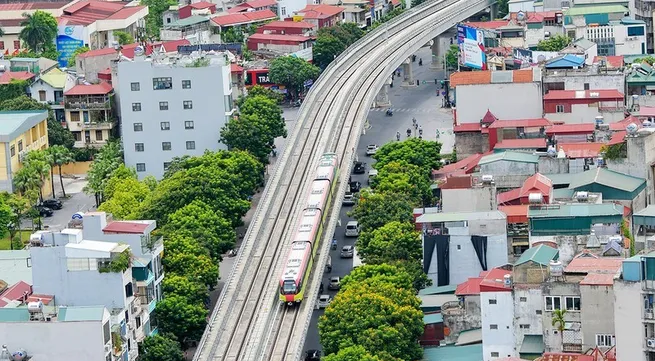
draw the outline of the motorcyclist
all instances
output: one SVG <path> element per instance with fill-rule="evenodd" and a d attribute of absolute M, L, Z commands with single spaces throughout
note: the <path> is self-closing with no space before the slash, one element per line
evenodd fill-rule
<path fill-rule="evenodd" d="M 407 131 L 407 136 L 410 137 L 412 132 L 410 128 L 408 128 Z"/>
<path fill-rule="evenodd" d="M 396 135 L 397 141 L 400 141 L 400 137 L 401 137 L 399 130 Z"/>
<path fill-rule="evenodd" d="M 419 126 L 419 127 L 418 131 L 420 136 L 422 136 L 423 132 L 422 127 Z"/>

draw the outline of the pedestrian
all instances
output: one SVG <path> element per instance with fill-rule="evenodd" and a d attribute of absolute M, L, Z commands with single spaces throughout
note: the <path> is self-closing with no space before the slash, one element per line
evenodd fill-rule
<path fill-rule="evenodd" d="M 412 132 L 411 133 L 411 129 L 409 127 L 407 130 L 407 137 L 410 137 Z"/>
<path fill-rule="evenodd" d="M 419 135 L 422 136 L 423 132 L 422 127 L 419 126 L 418 132 L 419 130 Z"/>
<path fill-rule="evenodd" d="M 400 137 L 401 137 L 399 130 L 396 135 L 397 141 L 400 141 Z"/>
<path fill-rule="evenodd" d="M 417 124 L 417 121 L 415 117 L 413 117 L 412 121 L 414 126 L 415 125 Z"/>

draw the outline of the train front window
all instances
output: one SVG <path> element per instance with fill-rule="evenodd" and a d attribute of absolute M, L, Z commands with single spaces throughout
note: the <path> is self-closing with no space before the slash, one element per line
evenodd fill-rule
<path fill-rule="evenodd" d="M 294 281 L 292 280 L 288 280 L 283 282 L 283 294 L 295 294 L 296 292 L 296 286 Z"/>

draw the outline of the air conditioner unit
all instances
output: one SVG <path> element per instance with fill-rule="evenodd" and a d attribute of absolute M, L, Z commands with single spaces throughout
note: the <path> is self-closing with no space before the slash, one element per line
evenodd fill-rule
<path fill-rule="evenodd" d="M 108 353 L 111 352 L 111 344 L 106 345 L 104 347 L 104 351 L 106 355 Z"/>
<path fill-rule="evenodd" d="M 651 348 L 655 348 L 655 339 L 647 339 L 647 347 Z"/>

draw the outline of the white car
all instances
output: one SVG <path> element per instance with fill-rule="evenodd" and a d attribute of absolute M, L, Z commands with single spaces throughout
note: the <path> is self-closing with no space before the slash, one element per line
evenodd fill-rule
<path fill-rule="evenodd" d="M 354 205 L 355 203 L 355 201 L 354 194 L 350 192 L 346 192 L 343 199 L 342 204 L 345 205 Z"/>
<path fill-rule="evenodd" d="M 378 146 L 376 145 L 368 145 L 366 151 L 366 155 L 369 156 L 373 155 L 377 152 L 378 148 Z"/>
<path fill-rule="evenodd" d="M 325 295 L 320 295 L 318 301 L 318 305 L 319 309 L 325 308 L 330 304 L 331 300 L 330 296 L 323 294 Z"/>

